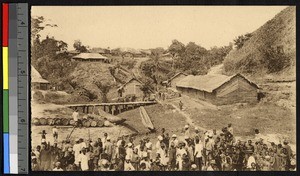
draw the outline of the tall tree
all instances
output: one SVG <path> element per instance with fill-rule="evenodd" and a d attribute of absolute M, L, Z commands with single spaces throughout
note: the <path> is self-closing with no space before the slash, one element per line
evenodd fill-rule
<path fill-rule="evenodd" d="M 74 47 L 76 51 L 83 52 L 87 52 L 88 51 L 87 46 L 84 46 L 80 40 L 75 40 L 73 46 Z"/>
<path fill-rule="evenodd" d="M 104 103 L 108 102 L 107 94 L 108 94 L 112 86 L 110 83 L 106 82 L 107 83 L 103 83 L 100 81 L 96 80 L 93 82 L 100 91 L 101 93 L 102 98 L 102 102 Z"/>

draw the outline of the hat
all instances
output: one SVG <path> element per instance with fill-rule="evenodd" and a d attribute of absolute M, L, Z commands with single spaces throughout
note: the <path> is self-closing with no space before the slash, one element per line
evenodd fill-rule
<path fill-rule="evenodd" d="M 132 146 L 132 143 L 128 143 L 127 146 L 130 147 Z"/>
<path fill-rule="evenodd" d="M 61 163 L 60 162 L 56 162 L 55 165 L 57 167 L 61 165 Z"/>
<path fill-rule="evenodd" d="M 143 158 L 148 157 L 147 152 L 143 152 L 142 155 Z"/>
<path fill-rule="evenodd" d="M 189 139 L 189 137 L 188 136 L 184 136 L 184 139 Z"/>
<path fill-rule="evenodd" d="M 72 146 L 71 148 L 70 146 L 68 149 L 69 152 L 72 152 L 73 150 Z"/>
<path fill-rule="evenodd" d="M 190 127 L 187 125 L 184 126 L 185 130 L 186 129 Z"/>
<path fill-rule="evenodd" d="M 108 160 L 104 159 L 101 161 L 102 166 L 103 165 L 104 165 L 108 164 Z"/>
<path fill-rule="evenodd" d="M 215 160 L 211 160 L 210 163 L 211 164 L 216 164 Z"/>
<path fill-rule="evenodd" d="M 175 133 L 174 135 L 173 133 L 172 138 L 176 138 L 177 137 Z"/>
<path fill-rule="evenodd" d="M 38 158 L 35 156 L 30 157 L 33 159 L 34 159 Z"/>
<path fill-rule="evenodd" d="M 197 127 L 195 127 L 195 130 L 199 131 L 199 128 Z"/>
<path fill-rule="evenodd" d="M 41 142 L 44 143 L 46 142 L 46 139 L 42 139 Z"/>
<path fill-rule="evenodd" d="M 194 170 L 195 168 L 196 170 L 197 166 L 196 164 L 192 164 L 191 166 Z"/>
<path fill-rule="evenodd" d="M 162 141 L 163 139 L 163 137 L 159 135 L 158 138 L 159 141 Z"/>
<path fill-rule="evenodd" d="M 106 140 L 110 140 L 110 139 L 109 135 Z"/>

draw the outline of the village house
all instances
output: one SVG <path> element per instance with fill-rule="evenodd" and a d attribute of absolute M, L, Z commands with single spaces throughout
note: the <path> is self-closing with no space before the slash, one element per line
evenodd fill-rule
<path fill-rule="evenodd" d="M 124 97 L 133 95 L 135 96 L 137 100 L 142 100 L 142 99 L 144 95 L 143 91 L 140 89 L 143 84 L 141 81 L 135 78 L 132 78 L 120 87 L 117 89 L 119 97 Z"/>
<path fill-rule="evenodd" d="M 220 105 L 223 104 L 239 103 L 250 102 L 257 102 L 258 96 L 258 91 L 259 87 L 254 83 L 250 81 L 246 78 L 240 74 L 238 74 L 231 76 L 219 75 L 205 75 L 204 76 L 200 75 L 197 76 L 189 75 L 177 82 L 176 86 L 177 90 L 184 94 L 194 98 L 196 98 L 211 102 L 211 103 Z"/>
<path fill-rule="evenodd" d="M 50 88 L 50 84 L 47 80 L 43 79 L 39 72 L 32 66 L 31 67 L 31 85 L 32 89 L 44 90 L 48 90 Z"/>
<path fill-rule="evenodd" d="M 99 62 L 110 63 L 111 61 L 111 59 L 104 56 L 98 53 L 81 53 L 77 55 L 72 57 L 72 60 L 75 60 L 83 62 Z"/>
<path fill-rule="evenodd" d="M 178 73 L 177 73 L 173 76 L 167 80 L 162 82 L 162 85 L 168 87 L 172 87 L 170 88 L 176 89 L 176 85 L 178 81 L 179 81 L 185 77 L 187 76 L 187 74 L 180 72 Z"/>
<path fill-rule="evenodd" d="M 168 86 L 173 88 L 176 89 L 176 86 L 178 82 L 179 81 L 187 76 L 187 74 L 180 72 L 174 75 L 174 76 L 167 80 L 168 84 Z"/>

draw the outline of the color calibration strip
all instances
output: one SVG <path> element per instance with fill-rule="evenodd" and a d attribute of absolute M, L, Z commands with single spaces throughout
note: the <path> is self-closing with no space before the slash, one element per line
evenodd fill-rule
<path fill-rule="evenodd" d="M 2 37 L 2 49 L 3 79 L 3 146 L 4 168 L 4 174 L 9 174 L 10 172 L 10 166 L 9 147 L 9 84 L 8 80 L 9 78 L 8 76 L 9 72 L 8 63 L 9 65 L 8 47 L 9 27 L 9 6 L 7 3 L 3 3 L 2 6 L 2 32 L 3 30 Z"/>
<path fill-rule="evenodd" d="M 16 174 L 20 173 L 24 174 L 28 173 L 28 120 L 29 119 L 28 112 L 29 103 L 28 98 L 28 30 L 28 5 L 25 3 L 2 3 L 2 25 L 3 29 L 2 38 L 2 45 L 3 79 L 3 140 L 4 174 Z"/>

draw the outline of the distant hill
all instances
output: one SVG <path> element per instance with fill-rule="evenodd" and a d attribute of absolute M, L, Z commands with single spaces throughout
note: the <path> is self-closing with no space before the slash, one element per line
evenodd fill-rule
<path fill-rule="evenodd" d="M 245 42 L 243 46 L 239 49 L 235 49 L 230 52 L 227 56 L 224 61 L 224 71 L 228 74 L 236 73 L 239 72 L 251 74 L 263 74 L 261 75 L 270 74 L 289 74 L 295 76 L 296 47 L 296 7 L 288 7 L 280 12 L 272 19 L 267 22 L 257 30 L 253 32 L 251 38 Z"/>

